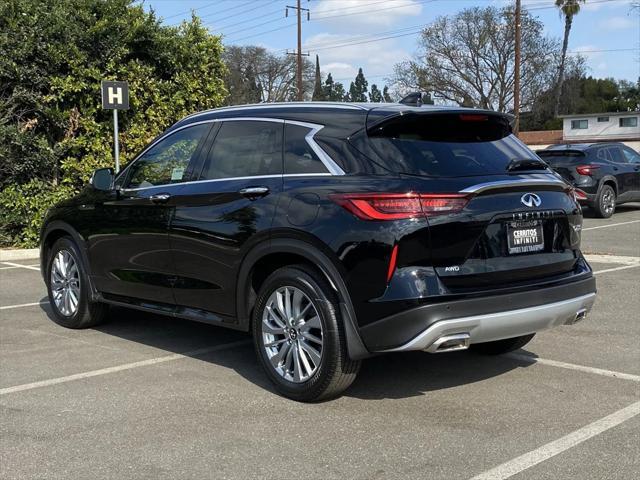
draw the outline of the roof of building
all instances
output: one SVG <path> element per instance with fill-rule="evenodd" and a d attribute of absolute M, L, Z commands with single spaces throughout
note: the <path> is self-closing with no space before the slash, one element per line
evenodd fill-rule
<path fill-rule="evenodd" d="M 640 111 L 625 111 L 623 112 L 615 112 L 593 113 L 574 114 L 562 115 L 558 115 L 559 118 L 580 118 L 589 117 L 612 116 L 628 116 L 639 115 Z"/>

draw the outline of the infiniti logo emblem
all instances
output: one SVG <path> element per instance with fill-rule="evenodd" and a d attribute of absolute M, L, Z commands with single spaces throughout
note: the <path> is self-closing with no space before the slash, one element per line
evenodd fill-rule
<path fill-rule="evenodd" d="M 538 207 L 540 206 L 542 202 L 541 198 L 537 195 L 532 193 L 527 193 L 521 196 L 521 203 L 528 207 Z"/>

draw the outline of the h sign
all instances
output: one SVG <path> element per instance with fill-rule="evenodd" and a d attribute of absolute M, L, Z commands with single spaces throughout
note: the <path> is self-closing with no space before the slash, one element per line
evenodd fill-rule
<path fill-rule="evenodd" d="M 114 109 L 125 110 L 129 109 L 129 95 L 127 82 L 117 81 L 101 81 L 102 105 L 102 109 Z"/>

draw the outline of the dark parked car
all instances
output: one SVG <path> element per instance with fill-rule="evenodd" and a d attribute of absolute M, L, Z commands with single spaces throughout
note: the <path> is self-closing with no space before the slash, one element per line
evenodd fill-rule
<path fill-rule="evenodd" d="M 258 358 L 279 392 L 295 400 L 312 401 L 337 395 L 351 384 L 359 370 L 360 360 L 377 353 L 416 350 L 438 353 L 472 348 L 481 353 L 498 354 L 522 347 L 540 330 L 581 320 L 595 301 L 595 278 L 579 249 L 582 214 L 572 189 L 512 134 L 508 116 L 488 111 L 380 104 L 292 103 L 223 108 L 191 115 L 172 126 L 115 177 L 109 168 L 95 171 L 90 185 L 79 195 L 54 207 L 48 214 L 42 232 L 42 270 L 57 323 L 72 328 L 91 327 L 104 319 L 108 305 L 125 306 L 252 332 Z"/>
<path fill-rule="evenodd" d="M 570 184 L 577 189 L 577 197 L 580 203 L 592 207 L 599 217 L 607 218 L 614 214 L 616 205 L 633 201 L 640 201 L 640 155 L 629 147 L 621 143 L 592 143 L 590 144 L 563 144 L 553 145 L 544 150 L 537 151 L 538 155 L 544 160 Z"/>

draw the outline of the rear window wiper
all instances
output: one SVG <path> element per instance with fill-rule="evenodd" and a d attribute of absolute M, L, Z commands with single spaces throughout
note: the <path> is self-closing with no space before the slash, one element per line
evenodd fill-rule
<path fill-rule="evenodd" d="M 512 159 L 506 167 L 507 171 L 528 170 L 543 170 L 548 168 L 548 165 L 544 161 L 540 159 L 530 158 L 524 158 L 522 159 Z"/>

